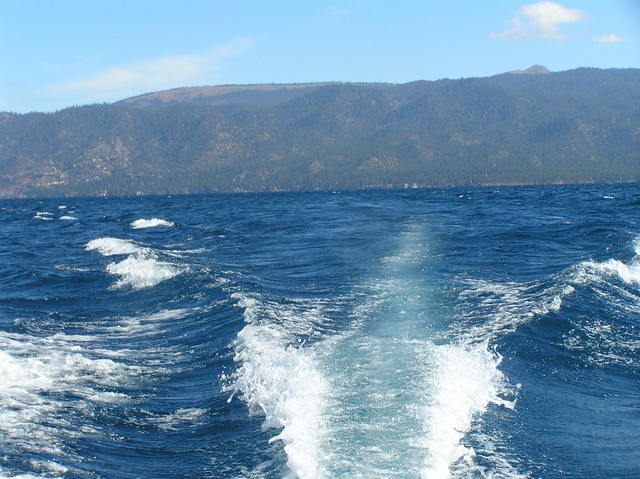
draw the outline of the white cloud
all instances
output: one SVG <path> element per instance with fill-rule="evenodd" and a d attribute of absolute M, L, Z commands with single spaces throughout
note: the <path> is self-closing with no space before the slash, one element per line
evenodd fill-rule
<path fill-rule="evenodd" d="M 622 37 L 616 34 L 606 34 L 604 35 L 596 36 L 592 38 L 594 42 L 605 43 L 617 43 L 625 41 L 626 40 Z"/>
<path fill-rule="evenodd" d="M 560 31 L 560 27 L 564 24 L 569 24 L 587 20 L 586 14 L 580 10 L 575 8 L 568 8 L 560 4 L 548 1 L 543 1 L 521 7 L 517 16 L 510 21 L 512 28 L 493 36 L 497 38 L 512 40 L 543 39 L 556 40 L 560 40 L 564 39 L 564 35 Z"/>
<path fill-rule="evenodd" d="M 82 79 L 53 86 L 49 90 L 56 94 L 74 94 L 82 97 L 81 101 L 109 101 L 151 91 L 190 85 L 196 82 L 212 82 L 216 73 L 221 67 L 223 62 L 240 54 L 251 45 L 251 40 L 247 38 L 240 38 L 218 46 L 205 53 L 163 57 L 124 66 L 115 67 Z"/>

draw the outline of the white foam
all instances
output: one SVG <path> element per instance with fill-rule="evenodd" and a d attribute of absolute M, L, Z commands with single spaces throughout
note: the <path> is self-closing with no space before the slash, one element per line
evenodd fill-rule
<path fill-rule="evenodd" d="M 150 219 L 138 219 L 132 222 L 130 225 L 133 229 L 137 229 L 157 227 L 161 226 L 164 227 L 171 227 L 175 224 L 172 222 L 157 218 L 152 218 Z"/>
<path fill-rule="evenodd" d="M 427 451 L 422 478 L 441 479 L 453 477 L 527 477 L 518 472 L 505 457 L 496 452 L 491 443 L 491 439 L 487 437 L 478 444 L 487 455 L 491 464 L 490 469 L 475 463 L 476 451 L 464 445 L 462 440 L 472 431 L 475 421 L 485 413 L 492 404 L 511 409 L 515 407 L 515 400 L 505 399 L 515 397 L 517 390 L 510 385 L 499 367 L 503 357 L 489 347 L 496 339 L 515 330 L 519 325 L 561 308 L 564 298 L 575 291 L 574 287 L 566 283 L 563 275 L 558 275 L 549 287 L 544 287 L 539 283 L 494 283 L 482 280 L 467 280 L 467 289 L 461 293 L 459 310 L 460 322 L 445 335 L 451 339 L 449 344 L 433 346 L 432 356 L 436 366 L 426 380 L 432 386 L 430 398 L 426 397 L 423 417 L 425 436 L 423 446 Z"/>
<path fill-rule="evenodd" d="M 633 315 L 640 313 L 640 307 L 638 291 L 640 287 L 640 239 L 636 239 L 633 244 L 635 255 L 628 263 L 615 259 L 610 259 L 602 262 L 586 261 L 573 268 L 570 278 L 574 284 L 587 286 L 612 308 Z M 640 344 L 633 326 L 625 322 L 621 322 L 614 324 L 594 318 L 583 321 L 573 321 L 574 328 L 565 336 L 564 346 L 571 350 L 580 351 L 589 362 L 597 366 L 616 365 L 636 365 Z M 632 289 L 620 284 L 620 280 L 627 285 L 632 285 Z"/>
<path fill-rule="evenodd" d="M 178 430 L 181 425 L 188 424 L 192 424 L 208 412 L 206 409 L 198 408 L 177 409 L 175 412 L 167 415 L 156 418 L 152 421 L 156 424 L 159 429 L 169 431 L 173 431 Z"/>
<path fill-rule="evenodd" d="M 56 269 L 64 271 L 81 272 L 86 272 L 91 271 L 87 268 L 84 268 L 67 265 L 61 264 L 57 264 L 53 267 Z"/>
<path fill-rule="evenodd" d="M 168 263 L 159 261 L 152 258 L 146 258 L 135 256 L 131 256 L 120 262 L 107 264 L 107 272 L 115 275 L 119 275 L 120 279 L 113 286 L 119 288 L 128 286 L 137 289 L 145 288 L 154 286 L 163 281 L 174 277 L 181 273 L 180 269 Z"/>
<path fill-rule="evenodd" d="M 104 237 L 89 241 L 84 249 L 89 250 L 95 250 L 104 256 L 121 255 L 129 255 L 125 260 L 108 264 L 106 269 L 108 273 L 121 277 L 114 285 L 115 288 L 130 287 L 134 289 L 140 289 L 154 286 L 163 281 L 174 277 L 184 271 L 181 267 L 157 259 L 157 253 L 151 249 L 139 245 L 132 241 L 109 237 Z"/>
<path fill-rule="evenodd" d="M 37 476 L 30 474 L 23 474 L 8 476 L 4 475 L 4 474 L 0 468 L 0 479 L 56 479 L 63 479 L 62 476 L 52 476 L 48 475 L 42 476 Z"/>
<path fill-rule="evenodd" d="M 4 443 L 12 444 L 22 449 L 25 454 L 47 452 L 58 455 L 65 455 L 59 440 L 63 437 L 80 437 L 83 433 L 70 423 L 71 411 L 79 415 L 88 413 L 92 403 L 115 387 L 127 383 L 130 376 L 139 374 L 141 369 L 95 355 L 95 350 L 90 354 L 83 346 L 76 343 L 67 336 L 60 334 L 45 339 L 21 334 L 0 333 L 0 432 Z M 59 399 L 66 392 L 73 392 L 74 399 Z"/>
<path fill-rule="evenodd" d="M 489 348 L 490 340 L 507 328 L 497 324 L 488 331 L 477 330 L 466 336 L 467 327 L 448 333 L 442 332 L 436 318 L 430 319 L 426 292 L 430 286 L 421 273 L 428 245 L 420 228 L 412 227 L 401 239 L 401 247 L 396 254 L 382 259 L 382 275 L 374 280 L 365 301 L 353 311 L 357 319 L 356 332 L 318 343 L 317 351 L 331 350 L 320 357 L 332 385 L 328 397 L 326 440 L 322 444 L 322 459 L 331 477 L 351 477 L 355 479 L 419 477 L 434 479 L 454 477 L 499 477 L 498 470 L 502 471 L 502 457 L 491 458 L 492 468 L 477 476 L 470 471 L 479 471 L 483 468 L 474 464 L 475 451 L 465 446 L 463 440 L 493 404 L 513 408 L 515 403 L 508 400 L 509 384 L 499 368 L 501 357 Z M 434 345 L 431 338 L 444 333 L 449 344 Z M 462 462 L 467 466 L 464 474 L 453 473 L 453 468 L 461 469 Z M 506 313 L 500 319 L 507 323 Z"/>
<path fill-rule="evenodd" d="M 640 238 L 635 238 L 633 245 L 635 255 L 628 264 L 616 259 L 610 259 L 604 262 L 586 261 L 576 266 L 573 275 L 572 280 L 580 284 L 596 283 L 611 275 L 617 276 L 625 282 L 636 286 L 640 285 Z"/>
<path fill-rule="evenodd" d="M 257 299 L 235 294 L 239 306 L 245 308 L 245 319 L 248 324 L 241 330 L 234 344 L 235 360 L 239 366 L 224 390 L 237 392 L 247 404 L 251 413 L 264 415 L 263 429 L 281 428 L 280 433 L 271 438 L 270 442 L 282 440 L 288 458 L 287 465 L 293 477 L 301 479 L 319 479 L 325 477 L 320 461 L 320 441 L 324 431 L 323 416 L 327 383 L 317 367 L 314 350 L 293 345 L 291 336 L 285 326 L 269 321 L 262 321 L 260 303 Z"/>
<path fill-rule="evenodd" d="M 579 351 L 593 364 L 599 366 L 614 365 L 623 365 L 632 366 L 637 363 L 640 351 L 640 341 L 633 326 L 619 324 L 615 327 L 610 323 L 596 319 L 596 320 L 580 322 L 565 336 L 563 344 L 570 350 Z"/>
<path fill-rule="evenodd" d="M 104 256 L 121 255 L 126 255 L 139 253 L 143 253 L 145 249 L 139 246 L 134 242 L 130 240 L 125 240 L 117 238 L 107 237 L 90 240 L 86 245 L 85 249 L 89 251 L 95 250 Z"/>
<path fill-rule="evenodd" d="M 434 346 L 433 351 L 436 361 L 436 368 L 430 380 L 432 390 L 431 401 L 425 408 L 423 417 L 425 434 L 423 446 L 428 453 L 420 476 L 426 479 L 445 479 L 451 477 L 451 467 L 462 462 L 472 466 L 475 451 L 464 446 L 461 441 L 470 430 L 474 420 L 485 412 L 490 404 L 501 405 L 512 409 L 515 404 L 500 397 L 506 392 L 507 383 L 505 377 L 498 368 L 502 358 L 497 354 L 489 350 L 487 342 L 473 345 L 457 344 Z"/>
<path fill-rule="evenodd" d="M 195 308 L 187 309 L 165 309 L 155 313 L 122 318 L 113 326 L 108 327 L 111 333 L 117 333 L 129 337 L 133 335 L 142 336 L 157 332 L 162 324 L 168 321 L 180 319 L 195 311 Z"/>
<path fill-rule="evenodd" d="M 623 262 L 615 259 L 611 259 L 602 263 L 594 262 L 585 262 L 580 265 L 577 279 L 584 282 L 597 281 L 604 275 L 616 275 L 626 283 L 636 285 L 640 284 L 640 263 L 635 258 L 629 265 Z"/>
<path fill-rule="evenodd" d="M 498 283 L 482 280 L 467 280 L 468 288 L 461 293 L 460 298 L 464 304 L 468 304 L 471 309 L 467 310 L 463 307 L 460 311 L 462 322 L 454 332 L 463 342 L 470 343 L 486 341 L 491 341 L 500 336 L 512 332 L 521 324 L 528 322 L 536 317 L 560 310 L 564 298 L 570 295 L 575 291 L 574 287 L 566 283 L 562 276 L 556 276 L 551 286 L 541 289 L 539 283 L 518 283 L 512 282 Z M 467 321 L 472 325 L 466 325 Z"/>
<path fill-rule="evenodd" d="M 33 218 L 35 219 L 44 220 L 52 220 L 52 213 L 48 212 L 36 212 L 36 213 Z"/>
<path fill-rule="evenodd" d="M 619 260 L 613 258 L 600 263 L 593 261 L 586 261 L 578 265 L 577 278 L 578 282 L 587 282 L 600 280 L 603 274 L 608 275 L 616 275 L 626 283 L 635 285 L 636 286 L 640 285 L 640 237 L 634 240 L 633 245 L 634 256 L 629 263 L 625 263 Z"/>
<path fill-rule="evenodd" d="M 45 472 L 51 472 L 59 474 L 64 474 L 70 471 L 68 467 L 59 464 L 52 461 L 40 461 L 32 460 L 28 462 L 32 468 Z"/>

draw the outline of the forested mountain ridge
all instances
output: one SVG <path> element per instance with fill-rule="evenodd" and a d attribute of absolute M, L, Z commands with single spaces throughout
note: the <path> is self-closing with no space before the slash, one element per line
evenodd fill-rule
<path fill-rule="evenodd" d="M 0 197 L 141 194 L 330 189 L 348 189 L 410 185 L 429 186 L 640 181 L 640 69 L 602 70 L 587 68 L 555 73 L 504 74 L 486 78 L 413 82 L 401 85 L 335 83 L 179 89 L 135 97 L 117 103 L 69 108 L 55 113 L 0 114 Z"/>

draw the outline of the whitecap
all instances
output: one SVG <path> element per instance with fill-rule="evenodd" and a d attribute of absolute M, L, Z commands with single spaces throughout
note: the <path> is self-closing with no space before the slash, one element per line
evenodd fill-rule
<path fill-rule="evenodd" d="M 149 228 L 162 226 L 163 227 L 170 227 L 174 226 L 174 223 L 169 221 L 157 218 L 153 218 L 149 219 L 138 219 L 130 223 L 131 228 L 136 229 Z"/>
<path fill-rule="evenodd" d="M 93 403 L 104 400 L 103 396 L 111 393 L 110 403 L 116 395 L 121 400 L 129 400 L 124 394 L 116 393 L 113 389 L 129 382 L 129 378 L 140 374 L 142 369 L 102 357 L 95 351 L 75 342 L 72 337 L 60 334 L 45 339 L 23 334 L 0 333 L 0 398 L 0 435 L 5 443 L 20 448 L 24 454 L 46 452 L 64 457 L 63 439 L 80 437 L 85 434 L 73 424 L 73 417 L 91 413 Z M 58 473 L 57 464 L 49 463 L 48 471 Z M 73 392 L 74 399 L 61 397 L 68 392 Z"/>
<path fill-rule="evenodd" d="M 143 253 L 145 249 L 139 246 L 134 242 L 130 240 L 125 240 L 117 238 L 108 237 L 104 237 L 89 241 L 84 248 L 88 251 L 95 250 L 104 256 L 121 255 L 126 255 L 139 253 Z"/>
<path fill-rule="evenodd" d="M 121 277 L 113 286 L 114 288 L 129 287 L 136 289 L 140 289 L 154 286 L 163 281 L 174 277 L 182 273 L 184 269 L 176 265 L 157 259 L 158 253 L 150 248 L 141 246 L 133 241 L 109 237 L 104 237 L 89 241 L 84 249 L 97 251 L 104 256 L 123 255 L 129 255 L 124 260 L 108 264 L 105 271 Z"/>
<path fill-rule="evenodd" d="M 33 217 L 34 219 L 45 220 L 52 220 L 52 213 L 46 212 L 42 211 L 44 212 L 36 212 L 36 213 Z"/>
<path fill-rule="evenodd" d="M 629 284 L 640 284 L 640 264 L 635 260 L 629 264 L 623 262 L 615 259 L 611 259 L 604 262 L 585 262 L 580 265 L 576 280 L 587 282 L 601 280 L 603 276 L 612 275 L 616 275 L 625 282 Z"/>
<path fill-rule="evenodd" d="M 225 386 L 225 391 L 238 393 L 247 404 L 250 412 L 264 416 L 263 428 L 281 428 L 280 433 L 271 438 L 270 442 L 281 440 L 288 458 L 287 465 L 293 476 L 302 479 L 320 479 L 326 476 L 320 463 L 320 444 L 324 429 L 323 415 L 328 384 L 319 369 L 313 349 L 296 345 L 286 325 L 278 324 L 278 317 L 268 317 L 279 312 L 270 308 L 264 309 L 260 300 L 235 293 L 234 297 L 239 300 L 237 305 L 245 309 L 245 320 L 248 324 L 240 331 L 234 344 L 234 359 L 239 366 Z M 282 313 L 289 317 L 292 312 L 283 306 Z"/>
<path fill-rule="evenodd" d="M 516 402 L 506 400 L 503 396 L 509 392 L 506 379 L 498 367 L 502 359 L 500 355 L 490 350 L 487 342 L 479 344 L 454 344 L 435 346 L 431 350 L 435 358 L 435 371 L 430 372 L 431 398 L 423 413 L 425 436 L 422 445 L 428 453 L 421 474 L 422 478 L 451 478 L 451 468 L 461 464 L 477 468 L 474 464 L 475 451 L 463 445 L 462 440 L 469 432 L 476 418 L 485 413 L 490 403 L 513 409 Z"/>
<path fill-rule="evenodd" d="M 634 249 L 635 255 L 628 264 L 613 258 L 603 262 L 587 261 L 579 264 L 574 275 L 574 280 L 579 283 L 587 283 L 600 281 L 611 275 L 617 276 L 625 282 L 636 286 L 640 285 L 640 239 L 637 238 L 634 242 Z"/>
<path fill-rule="evenodd" d="M 163 281 L 172 278 L 181 273 L 180 269 L 168 263 L 159 261 L 152 258 L 139 257 L 134 255 L 129 257 L 122 261 L 117 263 L 110 263 L 107 267 L 107 272 L 115 275 L 119 275 L 120 279 L 115 283 L 114 287 L 118 288 L 126 286 L 130 286 L 134 289 L 140 289 L 154 286 Z"/>

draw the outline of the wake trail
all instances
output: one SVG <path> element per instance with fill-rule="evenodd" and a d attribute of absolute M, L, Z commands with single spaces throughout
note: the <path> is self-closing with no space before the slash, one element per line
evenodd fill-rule
<path fill-rule="evenodd" d="M 433 291 L 425 272 L 425 263 L 428 259 L 427 242 L 421 229 L 415 226 L 401 236 L 397 254 L 383 259 L 359 292 L 360 303 L 353 308 L 351 327 L 307 345 L 299 338 L 310 337 L 326 319 L 318 310 L 295 310 L 241 295 L 238 305 L 245 309 L 246 326 L 239 334 L 234 346 L 238 367 L 227 390 L 237 392 L 253 412 L 264 416 L 263 428 L 276 428 L 272 441 L 282 440 L 287 457 L 287 478 L 406 478 L 443 479 L 451 477 L 464 477 L 477 468 L 474 463 L 474 450 L 463 444 L 465 437 L 491 404 L 511 408 L 515 405 L 503 398 L 508 389 L 506 379 L 498 368 L 501 358 L 482 337 L 446 337 L 450 324 L 432 312 L 429 298 Z M 518 477 L 508 464 L 502 470 L 507 473 L 498 477 Z"/>

